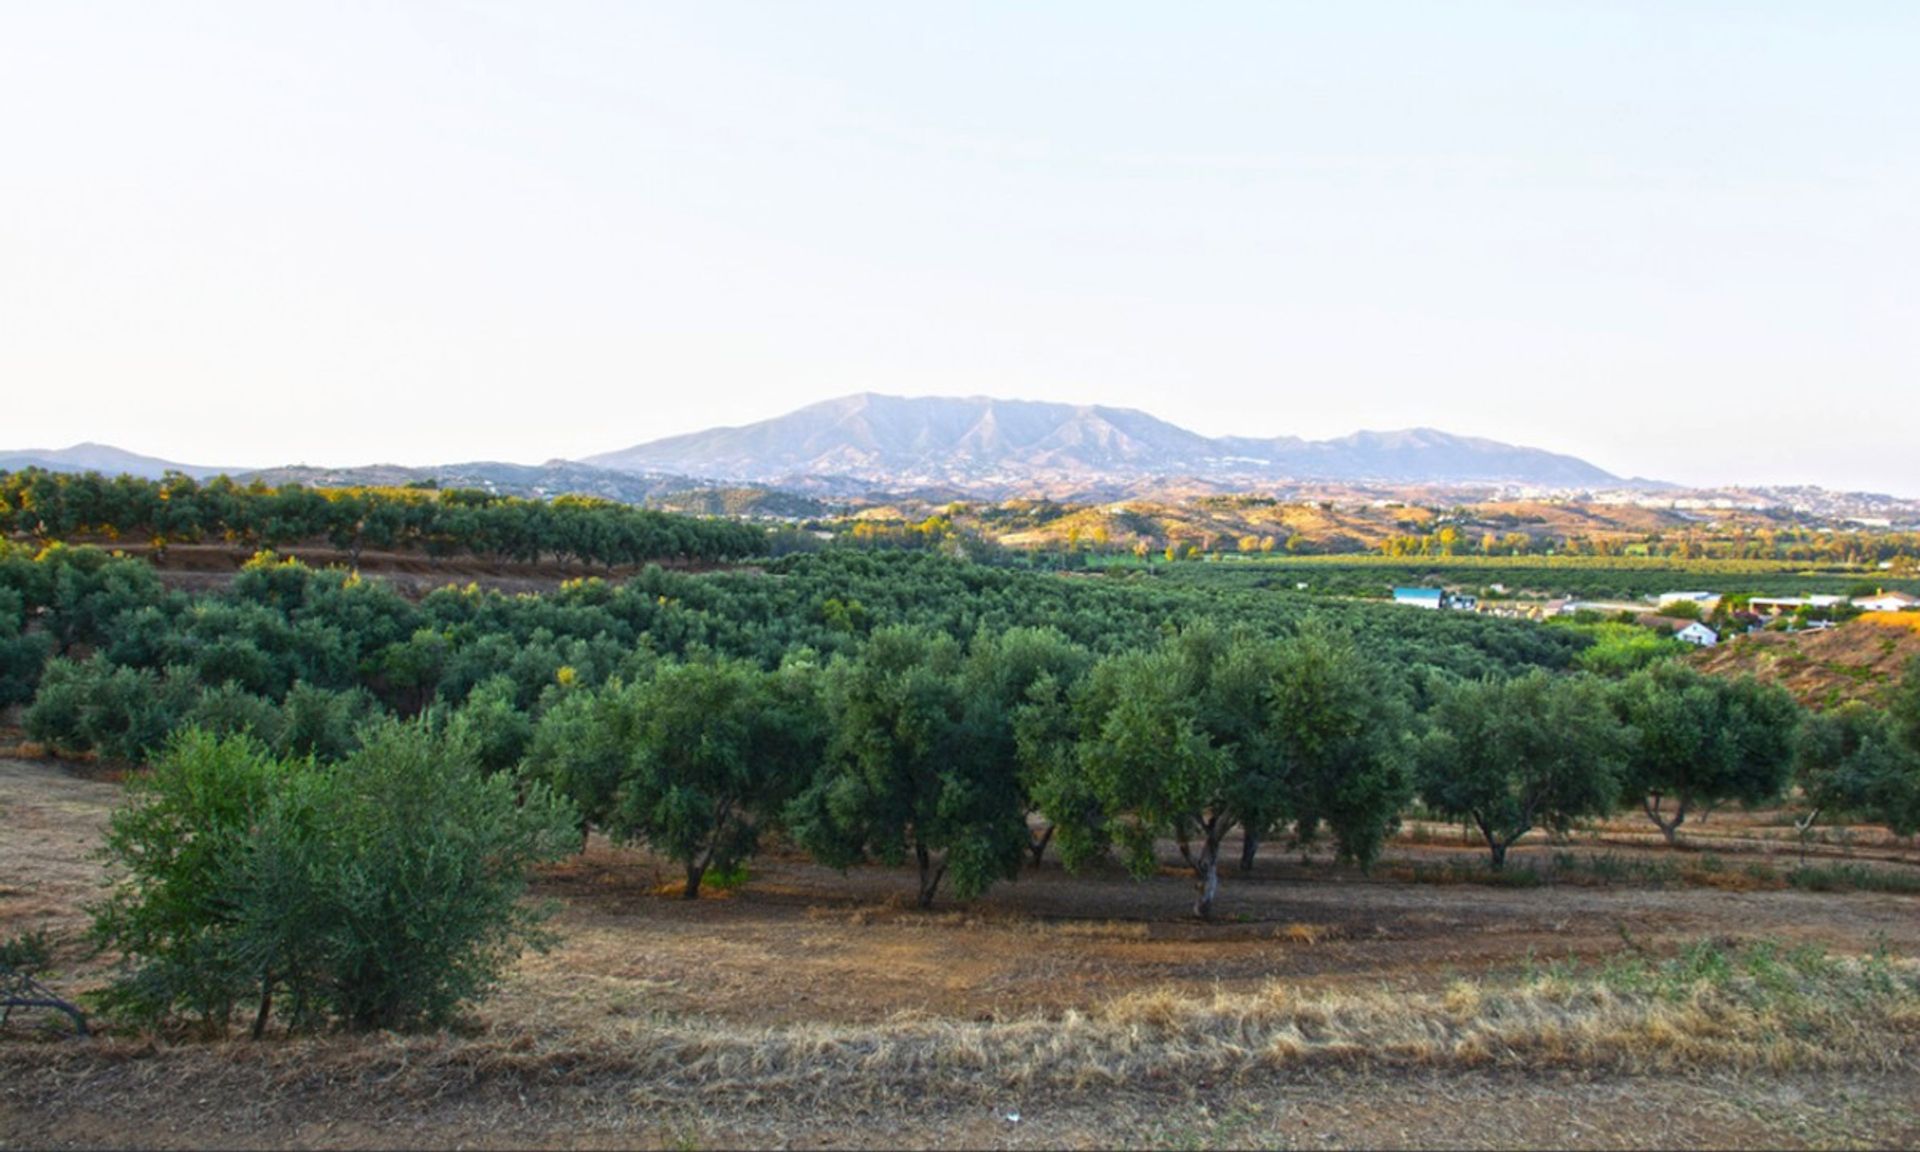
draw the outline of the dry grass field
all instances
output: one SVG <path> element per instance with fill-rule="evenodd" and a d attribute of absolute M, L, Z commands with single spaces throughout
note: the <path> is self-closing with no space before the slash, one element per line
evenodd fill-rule
<path fill-rule="evenodd" d="M 1513 865 L 1552 872 L 1554 883 L 1487 885 L 1455 828 L 1411 825 L 1371 876 L 1275 850 L 1223 885 L 1220 923 L 1188 919 L 1189 887 L 1175 870 L 1141 884 L 1116 871 L 1069 877 L 1051 862 L 969 906 L 913 911 L 910 878 L 875 868 L 841 875 L 779 851 L 757 862 L 749 884 L 689 903 L 670 898 L 674 869 L 602 843 L 542 876 L 537 895 L 555 903 L 559 946 L 523 960 L 493 997 L 449 1033 L 218 1040 L 117 1033 L 86 1041 L 58 1037 L 23 1015 L 0 1034 L 0 1146 L 573 1147 L 878 1146 L 1911 1146 L 1920 1141 L 1920 965 L 1920 896 L 1903 891 L 1806 892 L 1782 879 L 1802 859 L 1920 878 L 1920 853 L 1868 830 L 1800 839 L 1774 814 L 1721 813 L 1687 832 L 1688 851 L 1668 851 L 1626 819 L 1583 833 L 1570 845 L 1519 848 Z M 119 785 L 49 761 L 0 760 L 0 937 L 44 927 L 62 941 L 54 984 L 81 992 L 107 971 L 79 939 L 102 873 L 93 853 Z"/>

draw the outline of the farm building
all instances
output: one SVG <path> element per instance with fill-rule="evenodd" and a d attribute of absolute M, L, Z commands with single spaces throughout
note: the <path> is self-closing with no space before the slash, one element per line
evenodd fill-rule
<path fill-rule="evenodd" d="M 1886 592 L 1882 591 L 1871 597 L 1858 598 L 1853 601 L 1854 606 L 1864 611 L 1875 612 L 1904 611 L 1920 606 L 1920 598 L 1901 592 Z"/>
<path fill-rule="evenodd" d="M 1674 633 L 1674 639 L 1702 648 L 1710 648 L 1717 645 L 1718 635 L 1713 629 L 1702 623 L 1695 621 L 1688 624 Z"/>
<path fill-rule="evenodd" d="M 1847 597 L 1835 595 L 1814 595 L 1809 597 L 1754 598 L 1749 601 L 1749 610 L 1757 614 L 1779 615 L 1784 612 L 1792 612 L 1800 608 L 1828 608 L 1848 603 Z"/>

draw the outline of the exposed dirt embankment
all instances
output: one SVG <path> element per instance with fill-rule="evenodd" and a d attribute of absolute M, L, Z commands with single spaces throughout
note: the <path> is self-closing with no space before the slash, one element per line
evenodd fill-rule
<path fill-rule="evenodd" d="M 1735 676 L 1751 674 L 1763 680 L 1781 684 L 1806 706 L 1824 709 L 1852 700 L 1873 700 L 1900 678 L 1911 662 L 1920 658 L 1920 613 L 1871 614 L 1832 629 L 1791 633 L 1758 633 L 1738 638 L 1693 657 L 1702 670 L 1716 675 Z"/>
<path fill-rule="evenodd" d="M 278 556 L 295 558 L 313 568 L 344 567 L 384 579 L 399 593 L 415 599 L 443 586 L 472 584 L 509 593 L 552 591 L 568 580 L 595 577 L 618 583 L 640 573 L 645 565 L 606 566 L 556 562 L 520 563 L 470 556 L 437 558 L 416 552 L 362 551 L 356 555 L 317 541 L 282 546 L 274 550 Z M 219 544 L 173 544 L 158 550 L 143 543 L 102 539 L 74 539 L 73 545 L 88 545 L 149 560 L 167 586 L 193 591 L 223 587 L 256 553 L 248 546 Z M 711 571 L 728 566 L 668 560 L 657 561 L 658 567 L 685 572 Z"/>

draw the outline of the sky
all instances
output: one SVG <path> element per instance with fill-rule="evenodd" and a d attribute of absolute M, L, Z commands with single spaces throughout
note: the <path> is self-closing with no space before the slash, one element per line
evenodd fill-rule
<path fill-rule="evenodd" d="M 0 7 L 0 450 L 98 441 L 194 464 L 541 462 L 759 418 L 850 392 L 990 396 L 1136 407 L 1208 435 L 1305 435 L 1426 426 L 1573 453 L 1615 472 L 1692 483 L 1802 483 L 1920 495 L 1920 3 L 1380 3 L 884 2 L 484 3 L 73 3 Z"/>

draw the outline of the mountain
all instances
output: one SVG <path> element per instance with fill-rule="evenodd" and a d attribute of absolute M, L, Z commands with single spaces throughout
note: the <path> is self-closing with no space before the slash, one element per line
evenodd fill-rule
<path fill-rule="evenodd" d="M 1616 476 L 1575 457 L 1426 429 L 1358 433 L 1337 439 L 1205 437 L 1137 410 L 986 398 L 906 398 L 866 393 L 818 403 L 770 420 L 672 437 L 587 458 L 583 463 L 620 470 L 676 473 L 719 480 L 785 484 L 829 475 L 894 486 L 956 485 L 964 488 L 1111 484 L 1158 478 L 1189 478 L 1238 483 L 1309 479 L 1354 482 L 1519 484 L 1558 489 L 1617 484 Z"/>
<path fill-rule="evenodd" d="M 66 448 L 54 450 L 32 449 L 0 452 L 0 471 L 18 471 L 34 466 L 53 472 L 98 472 L 104 475 L 127 474 L 149 479 L 158 479 L 171 470 L 200 480 L 224 473 L 232 474 L 234 469 L 188 465 L 141 455 L 108 445 L 86 442 Z"/>

